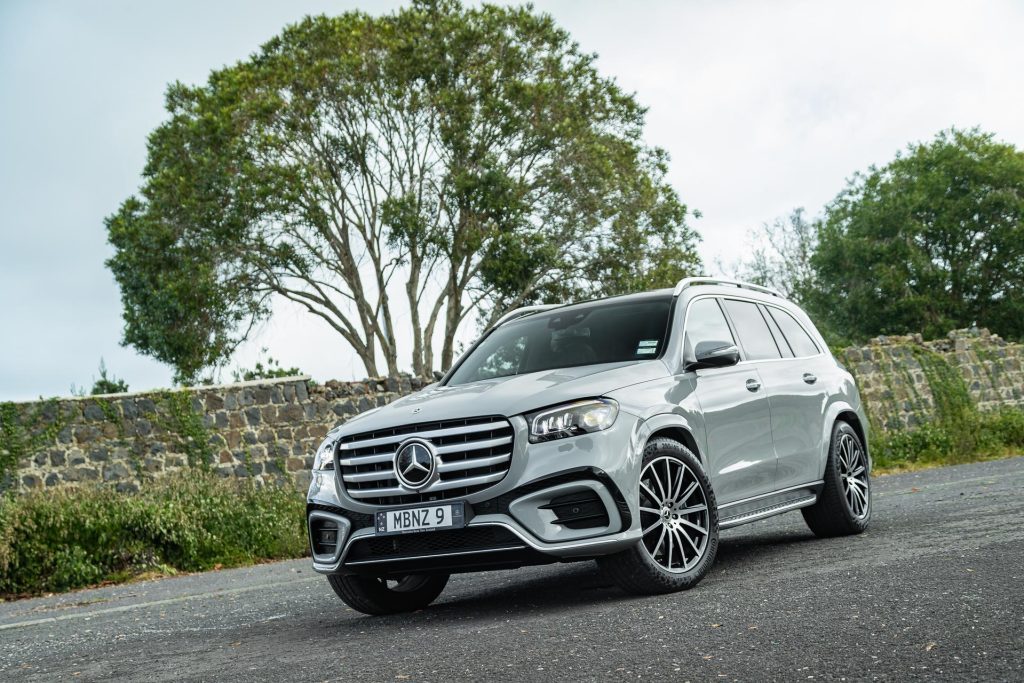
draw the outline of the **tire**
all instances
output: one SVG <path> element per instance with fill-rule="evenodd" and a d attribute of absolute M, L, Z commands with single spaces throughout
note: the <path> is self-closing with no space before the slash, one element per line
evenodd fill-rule
<path fill-rule="evenodd" d="M 657 438 L 648 443 L 643 454 L 639 487 L 641 529 L 647 531 L 636 544 L 625 551 L 598 559 L 598 564 L 609 578 L 628 593 L 645 595 L 669 593 L 692 588 L 707 574 L 714 562 L 718 545 L 718 519 L 716 502 L 710 481 L 696 456 L 679 442 L 665 438 Z M 670 484 L 664 496 L 662 477 L 676 484 Z M 652 470 L 658 473 L 658 481 L 654 481 Z M 664 503 L 655 508 L 650 503 Z M 665 547 L 666 536 L 670 545 Z"/>
<path fill-rule="evenodd" d="M 328 580 L 335 593 L 351 608 L 368 615 L 383 615 L 415 611 L 426 607 L 440 595 L 449 579 L 449 575 L 410 575 L 389 581 L 383 578 L 354 575 L 329 575 Z"/>
<path fill-rule="evenodd" d="M 802 509 L 804 519 L 811 531 L 818 537 L 833 537 L 863 533 L 869 525 L 872 510 L 871 499 L 870 470 L 865 449 L 856 431 L 847 422 L 837 421 L 833 427 L 829 451 L 824 474 L 824 486 L 815 504 Z M 851 484 L 851 477 L 857 481 Z M 855 492 L 850 489 L 858 489 L 860 493 Z"/>

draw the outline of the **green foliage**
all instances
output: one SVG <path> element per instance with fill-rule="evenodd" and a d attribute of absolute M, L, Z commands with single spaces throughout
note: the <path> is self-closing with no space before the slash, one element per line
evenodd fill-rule
<path fill-rule="evenodd" d="M 37 492 L 0 498 L 0 596 L 68 590 L 109 580 L 121 580 L 147 572 L 194 571 L 242 565 L 261 560 L 301 557 L 307 552 L 304 524 L 305 502 L 294 490 L 222 479 L 215 474 L 193 471 L 146 483 L 138 494 L 123 494 L 106 487 Z"/>
<path fill-rule="evenodd" d="M 564 29 L 530 7 L 464 6 L 455 0 L 419 0 L 392 14 L 375 17 L 359 12 L 307 18 L 286 28 L 245 61 L 214 71 L 204 86 L 171 85 L 165 98 L 169 119 L 150 135 L 144 186 L 106 220 L 115 255 L 107 262 L 121 288 L 125 325 L 123 342 L 174 366 L 179 380 L 192 380 L 208 367 L 224 363 L 254 324 L 269 315 L 271 296 L 292 300 L 334 328 L 363 360 L 368 375 L 375 376 L 378 353 L 393 373 L 399 368 L 390 297 L 406 296 L 411 313 L 413 372 L 426 375 L 435 365 L 434 336 L 444 339 L 440 366 L 450 362 L 457 328 L 473 310 L 487 318 L 506 307 L 550 297 L 607 294 L 668 284 L 700 270 L 696 234 L 686 223 L 687 209 L 666 180 L 668 156 L 643 144 L 644 110 L 631 94 L 597 72 L 595 55 L 583 53 Z"/>
<path fill-rule="evenodd" d="M 298 376 L 303 374 L 299 367 L 282 368 L 278 360 L 268 356 L 266 359 L 266 364 L 261 360 L 257 360 L 255 364 L 251 369 L 243 368 L 239 368 L 233 371 L 232 375 L 235 382 L 280 378 Z M 261 350 L 265 353 L 266 349 Z"/>
<path fill-rule="evenodd" d="M 1006 454 L 1024 448 L 1024 411 L 1008 408 L 992 413 L 979 412 L 959 371 L 941 355 L 925 348 L 914 346 L 911 350 L 926 377 L 933 400 L 933 419 L 911 430 L 885 430 L 876 425 L 873 431 L 872 454 L 876 466 L 886 469 L 897 469 L 918 465 L 963 463 Z M 914 386 L 909 377 L 903 378 L 910 386 Z"/>
<path fill-rule="evenodd" d="M 878 334 L 920 332 L 933 339 L 955 328 L 984 325 L 1010 338 L 1024 337 L 1024 154 L 1011 145 L 997 142 L 992 134 L 952 129 L 940 133 L 930 143 L 913 145 L 886 166 L 857 175 L 827 208 L 812 261 L 816 284 L 807 302 L 826 327 L 858 340 Z"/>
<path fill-rule="evenodd" d="M 1008 408 L 994 413 L 973 413 L 964 421 L 954 424 L 938 420 L 920 426 L 913 430 L 900 430 L 891 432 L 876 430 L 871 441 L 872 458 L 876 467 L 888 470 L 930 465 L 953 465 L 1019 453 L 1024 446 L 1024 411 Z"/>
<path fill-rule="evenodd" d="M 129 386 L 125 380 L 109 375 L 103 359 L 101 357 L 99 367 L 99 378 L 95 379 L 93 386 L 90 392 L 91 395 L 99 395 L 129 392 Z"/>
<path fill-rule="evenodd" d="M 162 391 L 157 397 L 159 404 L 165 408 L 165 413 L 153 416 L 164 429 L 177 439 L 177 443 L 171 447 L 175 450 L 181 450 L 186 454 L 189 466 L 208 470 L 213 463 L 215 453 L 211 440 L 212 432 L 204 425 L 202 416 L 192 409 L 193 394 L 187 391 Z"/>
<path fill-rule="evenodd" d="M 20 460 L 35 453 L 55 441 L 58 433 L 64 427 L 66 422 L 56 399 L 51 398 L 33 405 L 20 408 L 17 404 L 6 402 L 0 403 L 0 492 L 9 486 L 8 477 L 14 475 Z"/>

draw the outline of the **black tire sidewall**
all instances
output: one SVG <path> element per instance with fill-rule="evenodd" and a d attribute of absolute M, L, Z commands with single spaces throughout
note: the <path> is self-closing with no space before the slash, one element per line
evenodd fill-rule
<path fill-rule="evenodd" d="M 830 478 L 833 488 L 843 499 L 842 509 L 848 524 L 863 529 L 867 527 L 873 514 L 873 506 L 871 490 L 870 464 L 863 444 L 855 429 L 845 421 L 837 421 L 833 428 L 826 476 Z M 845 434 L 852 437 L 865 455 L 868 508 L 867 516 L 858 519 L 853 512 L 845 496 L 838 460 L 838 456 L 840 437 Z"/>

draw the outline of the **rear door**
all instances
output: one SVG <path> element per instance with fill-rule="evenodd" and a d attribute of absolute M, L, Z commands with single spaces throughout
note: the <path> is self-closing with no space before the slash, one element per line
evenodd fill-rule
<path fill-rule="evenodd" d="M 741 362 L 737 366 L 696 370 L 694 383 L 696 396 L 703 414 L 707 441 L 707 461 L 718 504 L 724 504 L 772 491 L 775 485 L 776 458 L 772 445 L 770 416 L 767 394 L 761 387 L 762 381 L 755 365 Z M 716 297 L 703 297 L 690 302 L 686 316 L 684 346 L 684 358 L 687 363 L 693 361 L 693 350 L 701 341 L 717 341 L 738 344 Z"/>
<path fill-rule="evenodd" d="M 759 368 L 768 391 L 774 444 L 778 460 L 777 487 L 784 488 L 811 482 L 818 478 L 824 430 L 823 422 L 827 397 L 825 388 L 832 365 L 829 358 L 797 320 L 789 313 L 780 307 L 764 304 L 760 308 L 785 356 L 776 362 L 762 364 Z"/>

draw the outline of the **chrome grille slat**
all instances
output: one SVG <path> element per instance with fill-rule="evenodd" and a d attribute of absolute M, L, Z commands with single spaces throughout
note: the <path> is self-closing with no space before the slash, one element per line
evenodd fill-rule
<path fill-rule="evenodd" d="M 454 462 L 443 462 L 437 467 L 442 474 L 444 473 L 491 466 L 508 462 L 511 458 L 511 454 L 500 455 L 484 458 L 477 458 L 453 461 Z"/>
<path fill-rule="evenodd" d="M 335 454 L 336 474 L 339 483 L 351 498 L 373 505 L 383 506 L 450 499 L 468 495 L 486 489 L 504 478 L 510 468 L 514 444 L 514 430 L 507 418 L 496 416 L 478 417 L 398 426 L 344 437 Z M 400 485 L 394 469 L 394 460 L 400 443 L 412 438 L 429 441 L 438 456 L 436 481 L 424 488 L 414 492 Z"/>
<path fill-rule="evenodd" d="M 440 438 L 486 431 L 492 431 L 509 426 L 507 422 L 493 422 L 484 424 L 471 425 L 418 432 L 410 432 L 365 440 L 342 443 L 339 447 L 339 451 L 344 451 L 367 448 L 380 445 L 397 444 L 409 438 L 414 437 L 426 439 Z"/>
<path fill-rule="evenodd" d="M 376 464 L 388 462 L 392 462 L 395 455 L 394 451 L 387 453 L 364 456 L 359 456 L 340 459 L 339 462 L 342 467 Z"/>
<path fill-rule="evenodd" d="M 436 450 L 439 455 L 444 455 L 450 453 L 458 453 L 470 450 L 478 450 L 486 448 L 491 448 L 511 443 L 512 441 L 512 436 L 508 436 L 489 440 L 450 444 L 436 447 Z"/>
<path fill-rule="evenodd" d="M 466 487 L 498 482 L 505 477 L 505 471 L 497 473 L 453 480 L 442 480 L 429 487 L 430 492 L 450 490 L 456 488 Z M 390 488 L 350 490 L 348 494 L 355 498 L 405 495 L 411 492 L 399 487 L 390 487 Z"/>

